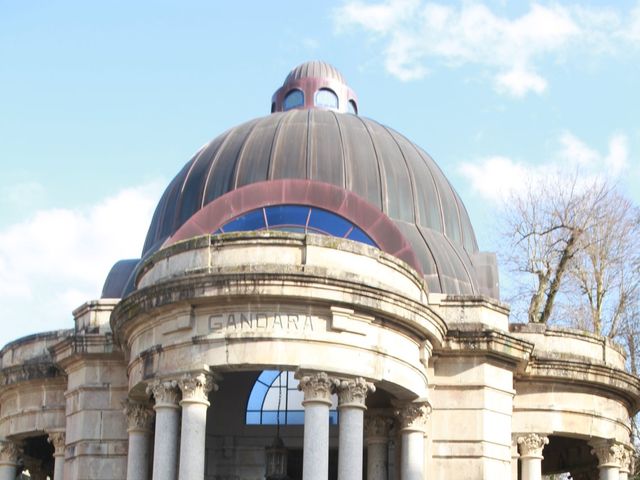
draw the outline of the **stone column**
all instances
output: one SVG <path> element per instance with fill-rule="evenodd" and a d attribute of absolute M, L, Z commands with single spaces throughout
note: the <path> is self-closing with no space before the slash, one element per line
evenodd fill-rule
<path fill-rule="evenodd" d="M 619 480 L 620 473 L 620 469 L 623 459 L 625 449 L 624 445 L 613 440 L 603 440 L 594 442 L 591 444 L 593 448 L 590 453 L 597 455 L 598 460 L 599 480 Z"/>
<path fill-rule="evenodd" d="M 53 431 L 48 433 L 48 442 L 51 443 L 54 448 L 54 471 L 53 480 L 63 480 L 64 476 L 65 448 L 65 431 Z"/>
<path fill-rule="evenodd" d="M 368 392 L 376 391 L 374 385 L 361 378 L 334 380 L 334 385 L 338 398 L 338 408 L 340 417 L 339 430 L 338 475 L 338 480 L 362 480 L 363 460 L 363 442 L 365 401 Z"/>
<path fill-rule="evenodd" d="M 304 408 L 303 473 L 302 480 L 326 480 L 328 476 L 329 430 L 329 409 L 331 405 L 332 382 L 326 373 L 322 372 L 306 375 L 299 372 L 296 375 L 299 380 L 299 388 L 304 394 L 304 399 L 302 403 Z"/>
<path fill-rule="evenodd" d="M 18 446 L 14 442 L 5 440 L 0 440 L 0 480 L 15 480 L 17 473 L 16 469 L 20 450 Z"/>
<path fill-rule="evenodd" d="M 398 417 L 401 439 L 401 480 L 424 480 L 424 465 L 425 461 L 424 454 L 425 447 L 424 442 L 425 429 L 428 416 L 431 410 L 427 402 L 416 402 L 405 405 L 395 412 Z"/>
<path fill-rule="evenodd" d="M 365 442 L 367 449 L 367 480 L 388 480 L 388 467 L 389 431 L 393 422 L 391 418 L 379 414 L 365 417 L 364 429 L 365 435 Z"/>
<path fill-rule="evenodd" d="M 182 432 L 180 450 L 179 480 L 203 480 L 205 471 L 205 450 L 206 430 L 207 410 L 210 404 L 208 400 L 208 393 L 213 389 L 217 390 L 217 386 L 210 375 L 203 373 L 186 375 L 178 381 L 182 394 L 182 400 L 180 404 L 182 408 Z"/>
<path fill-rule="evenodd" d="M 628 446 L 623 452 L 620 471 L 619 476 L 619 480 L 628 480 L 629 476 L 631 472 L 631 464 L 633 456 L 633 452 Z"/>
<path fill-rule="evenodd" d="M 148 405 L 127 399 L 124 403 L 124 413 L 127 420 L 128 430 L 127 480 L 148 480 L 149 476 L 149 457 L 153 418 L 154 412 L 150 409 Z"/>
<path fill-rule="evenodd" d="M 542 476 L 542 461 L 543 457 L 542 452 L 544 448 L 549 442 L 548 437 L 539 435 L 535 433 L 531 433 L 517 438 L 517 442 L 519 447 L 521 470 L 521 476 L 522 480 L 541 480 Z"/>
<path fill-rule="evenodd" d="M 156 420 L 154 440 L 153 473 L 152 480 L 176 480 L 177 476 L 178 445 L 180 413 L 178 402 L 180 394 L 176 381 L 161 381 L 157 380 L 149 385 L 147 392 L 153 395 L 155 402 L 154 408 L 156 415 Z"/>

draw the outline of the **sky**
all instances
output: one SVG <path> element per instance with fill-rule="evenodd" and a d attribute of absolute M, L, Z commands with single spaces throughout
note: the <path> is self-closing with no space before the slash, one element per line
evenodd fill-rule
<path fill-rule="evenodd" d="M 396 129 L 430 153 L 458 191 L 468 209 L 482 250 L 496 251 L 496 214 L 507 195 L 548 172 L 608 177 L 636 202 L 640 204 L 640 1 L 533 2 L 500 0 L 441 2 L 418 0 L 344 0 L 313 2 L 279 1 L 109 1 L 0 1 L 0 344 L 36 332 L 73 327 L 72 310 L 88 300 L 98 298 L 108 270 L 119 258 L 138 258 L 153 211 L 165 186 L 198 148 L 237 123 L 269 114 L 271 96 L 294 66 L 309 60 L 325 60 L 338 68 L 358 95 L 360 114 Z"/>

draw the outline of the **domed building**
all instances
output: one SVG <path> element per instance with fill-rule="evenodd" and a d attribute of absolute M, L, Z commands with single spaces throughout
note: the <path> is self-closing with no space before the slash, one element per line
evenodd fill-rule
<path fill-rule="evenodd" d="M 545 474 L 570 472 L 573 479 L 628 479 L 632 454 L 630 418 L 640 409 L 640 381 L 626 372 L 623 351 L 607 340 L 582 332 L 537 325 L 509 325 L 509 308 L 499 300 L 496 256 L 480 251 L 465 206 L 434 160 L 421 148 L 393 129 L 359 115 L 359 100 L 342 75 L 326 62 L 308 62 L 293 69 L 272 97 L 270 114 L 231 128 L 201 148 L 168 185 L 154 213 L 140 259 L 117 261 L 106 279 L 101 297 L 75 309 L 73 329 L 34 335 L 13 341 L 0 350 L 0 480 L 13 480 L 23 470 L 36 479 L 221 480 L 298 479 L 310 480 L 539 479 Z"/>

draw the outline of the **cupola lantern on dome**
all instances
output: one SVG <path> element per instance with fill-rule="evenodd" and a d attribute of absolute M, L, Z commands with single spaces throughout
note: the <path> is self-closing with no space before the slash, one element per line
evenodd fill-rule
<path fill-rule="evenodd" d="M 296 109 L 326 109 L 340 112 L 358 114 L 357 97 L 341 73 L 334 67 L 327 63 L 319 61 L 308 61 L 294 68 L 287 76 L 283 84 L 274 94 L 272 100 L 271 113 L 280 112 Z"/>

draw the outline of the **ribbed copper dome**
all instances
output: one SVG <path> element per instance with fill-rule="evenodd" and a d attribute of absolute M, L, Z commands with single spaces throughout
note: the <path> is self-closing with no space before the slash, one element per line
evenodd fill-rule
<path fill-rule="evenodd" d="M 305 78 L 322 78 L 333 79 L 343 84 L 347 84 L 347 82 L 343 75 L 333 66 L 327 62 L 317 61 L 309 61 L 295 67 L 287 76 L 284 83 L 287 84 L 294 80 L 299 80 Z"/>
<path fill-rule="evenodd" d="M 399 133 L 372 120 L 353 115 L 326 110 L 310 109 L 276 113 L 244 123 L 227 131 L 202 148 L 182 169 L 167 188 L 155 212 L 144 247 L 143 255 L 155 250 L 196 212 L 217 198 L 239 187 L 257 182 L 279 179 L 302 179 L 330 183 L 356 194 L 381 210 L 392 219 L 411 244 L 419 260 L 431 291 L 455 294 L 471 294 L 480 292 L 471 258 L 478 250 L 474 233 L 467 213 L 459 197 L 430 156 Z"/>

